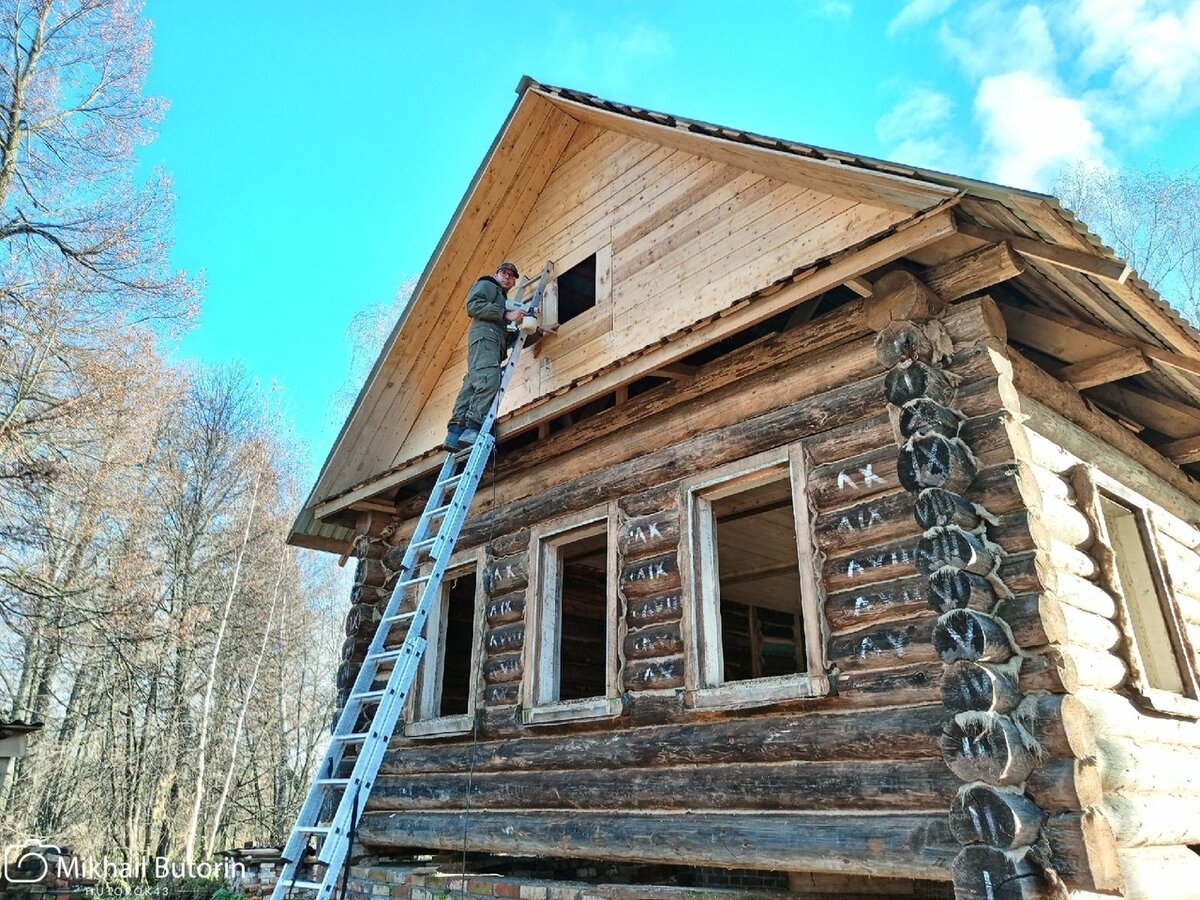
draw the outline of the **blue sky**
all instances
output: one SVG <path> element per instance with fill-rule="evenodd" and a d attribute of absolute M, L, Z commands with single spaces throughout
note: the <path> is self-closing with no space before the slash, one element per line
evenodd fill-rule
<path fill-rule="evenodd" d="M 240 360 L 265 383 L 275 383 L 315 468 L 323 459 L 341 422 L 331 420 L 329 399 L 345 378 L 349 355 L 346 327 L 358 310 L 390 300 L 400 285 L 420 272 L 512 103 L 521 74 L 646 107 L 806 142 L 1044 190 L 1062 166 L 1078 160 L 1113 169 L 1151 165 L 1193 169 L 1200 146 L 1200 1 L 1056 0 L 1046 3 L 854 0 L 703 2 L 404 3 L 297 0 L 146 0 L 156 42 L 148 89 L 171 104 L 157 140 L 141 157 L 172 175 L 177 200 L 174 263 L 205 274 L 206 286 L 200 321 L 176 353 L 205 362 Z"/>

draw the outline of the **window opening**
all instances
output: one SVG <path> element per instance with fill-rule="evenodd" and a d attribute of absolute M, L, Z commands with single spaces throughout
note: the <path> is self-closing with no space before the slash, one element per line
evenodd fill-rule
<path fill-rule="evenodd" d="M 608 671 L 608 521 L 602 521 L 545 544 L 545 581 L 543 585 L 543 639 L 541 652 L 553 651 L 557 665 L 547 682 L 539 685 L 540 702 L 567 701 L 606 696 Z"/>
<path fill-rule="evenodd" d="M 1183 680 L 1158 586 L 1150 561 L 1148 537 L 1142 517 L 1137 511 L 1105 495 L 1100 495 L 1100 506 L 1113 550 L 1120 587 L 1129 611 L 1134 640 L 1150 687 L 1181 694 L 1185 693 Z"/>
<path fill-rule="evenodd" d="M 806 672 L 806 656 L 801 607 L 801 584 L 790 480 L 785 471 L 780 478 L 710 502 L 723 662 L 722 681 L 729 682 Z"/>
<path fill-rule="evenodd" d="M 596 287 L 597 259 L 595 252 L 557 277 L 558 324 L 564 324 L 596 306 Z"/>

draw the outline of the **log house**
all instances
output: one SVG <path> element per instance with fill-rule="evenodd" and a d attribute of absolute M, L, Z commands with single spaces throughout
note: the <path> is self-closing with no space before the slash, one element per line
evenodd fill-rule
<path fill-rule="evenodd" d="M 363 851 L 381 857 L 422 849 L 786 871 L 853 895 L 857 878 L 880 877 L 951 884 L 955 898 L 1195 898 L 1200 868 L 1200 698 L 1200 335 L 1052 198 L 657 113 L 523 79 L 517 101 L 454 216 L 332 450 L 289 542 L 357 558 L 339 685 L 351 683 L 442 453 L 437 448 L 465 365 L 466 287 L 504 257 L 530 272 L 553 259 L 556 279 L 544 313 L 562 327 L 522 361 L 498 422 L 499 450 L 459 541 L 414 698 L 394 739 L 357 837 Z"/>

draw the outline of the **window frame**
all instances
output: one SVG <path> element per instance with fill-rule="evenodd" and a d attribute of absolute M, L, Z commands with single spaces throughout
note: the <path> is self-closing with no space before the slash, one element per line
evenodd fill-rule
<path fill-rule="evenodd" d="M 558 325 L 558 274 L 569 270 L 593 254 L 596 258 L 596 298 L 594 306 L 579 314 L 563 325 L 557 333 L 557 338 L 570 340 L 583 332 L 590 334 L 598 328 L 602 331 L 611 331 L 613 322 L 612 267 L 613 249 L 610 235 L 606 232 L 599 243 L 588 243 L 577 248 L 555 261 L 555 274 L 548 284 L 544 293 L 539 314 L 540 323 L 548 327 Z"/>
<path fill-rule="evenodd" d="M 682 482 L 685 531 L 679 547 L 681 571 L 686 574 L 683 585 L 683 624 L 688 652 L 685 658 L 685 706 L 695 709 L 720 709 L 762 705 L 787 700 L 813 698 L 830 694 L 831 682 L 826 663 L 827 637 L 823 617 L 824 588 L 816 564 L 817 549 L 811 525 L 811 510 L 807 488 L 809 467 L 801 441 L 734 462 Z M 714 538 L 712 501 L 732 496 L 774 479 L 785 469 L 790 483 L 801 586 L 800 605 L 807 663 L 806 672 L 734 681 L 724 681 L 717 550 Z"/>
<path fill-rule="evenodd" d="M 521 684 L 521 721 L 527 725 L 553 724 L 559 722 L 616 717 L 624 711 L 618 681 L 619 665 L 617 576 L 618 572 L 617 548 L 618 528 L 616 501 L 612 501 L 575 514 L 561 517 L 530 529 L 530 567 L 523 661 L 525 675 Z M 600 522 L 604 523 L 606 539 L 605 611 L 605 692 L 603 696 L 568 700 L 546 699 L 547 695 L 558 692 L 560 670 L 557 662 L 561 644 L 560 623 L 561 597 L 553 594 L 558 591 L 557 551 L 575 536 Z"/>
<path fill-rule="evenodd" d="M 479 705 L 482 674 L 481 660 L 484 632 L 486 628 L 485 615 L 486 593 L 484 589 L 485 561 L 482 549 L 476 548 L 452 555 L 444 574 L 440 590 L 440 601 L 431 609 L 425 628 L 427 643 L 404 713 L 404 736 L 409 737 L 435 737 L 468 733 L 473 729 Z M 450 715 L 427 715 L 428 710 L 436 710 L 440 706 L 448 622 L 445 615 L 449 601 L 450 581 L 474 570 L 476 585 L 473 607 L 473 630 L 469 662 L 468 707 L 466 713 Z M 429 635 L 437 635 L 437 640 L 428 640 Z"/>
<path fill-rule="evenodd" d="M 1130 686 L 1147 706 L 1157 711 L 1200 719 L 1200 673 L 1183 632 L 1181 617 L 1171 578 L 1163 562 L 1153 502 L 1093 466 L 1081 464 L 1074 467 L 1071 479 L 1076 489 L 1077 501 L 1094 530 L 1098 553 L 1092 552 L 1097 558 L 1101 586 L 1114 597 L 1122 645 L 1118 651 L 1129 668 Z M 1183 683 L 1183 693 L 1155 687 L 1150 684 L 1143 653 L 1133 623 L 1133 613 L 1116 569 L 1116 555 L 1111 534 L 1101 504 L 1105 497 L 1134 515 L 1175 663 Z"/>

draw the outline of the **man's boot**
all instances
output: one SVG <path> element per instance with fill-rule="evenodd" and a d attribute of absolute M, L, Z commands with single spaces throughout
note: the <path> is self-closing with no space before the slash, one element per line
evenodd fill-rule
<path fill-rule="evenodd" d="M 479 423 L 468 421 L 465 428 L 460 434 L 458 440 L 458 449 L 464 449 L 472 445 L 479 438 Z"/>
<path fill-rule="evenodd" d="M 442 443 L 442 448 L 448 451 L 453 452 L 459 449 L 460 438 L 465 426 L 462 423 L 451 421 L 448 426 L 447 434 Z"/>

